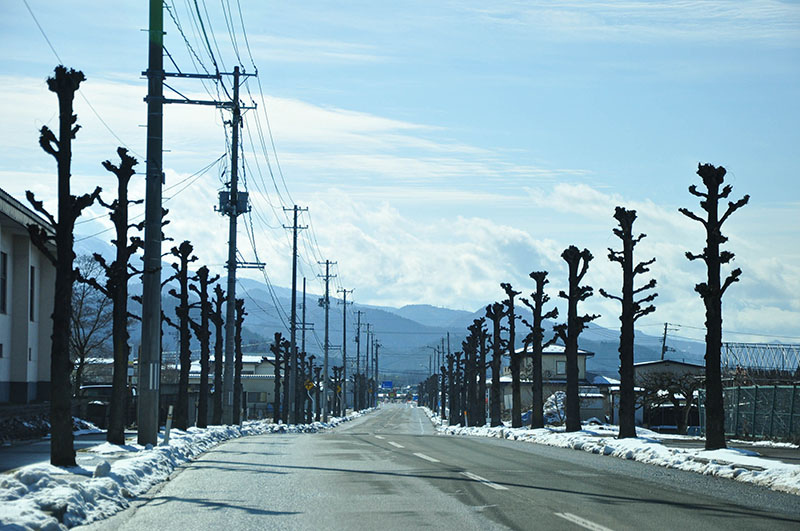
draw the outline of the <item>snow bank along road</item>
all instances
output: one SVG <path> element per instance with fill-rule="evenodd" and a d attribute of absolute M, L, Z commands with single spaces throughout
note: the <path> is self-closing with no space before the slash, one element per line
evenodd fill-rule
<path fill-rule="evenodd" d="M 276 434 L 235 439 L 215 447 L 177 472 L 169 482 L 163 483 L 132 503 L 130 508 L 106 520 L 77 529 L 330 529 L 414 529 L 425 527 L 448 529 L 755 529 L 800 529 L 800 504 L 796 496 L 738 482 L 565 449 L 491 438 L 438 436 L 423 410 L 405 405 L 391 405 L 327 432 L 308 435 Z"/>

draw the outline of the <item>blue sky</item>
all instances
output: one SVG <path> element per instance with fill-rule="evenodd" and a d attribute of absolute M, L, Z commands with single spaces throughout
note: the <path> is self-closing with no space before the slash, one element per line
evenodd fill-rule
<path fill-rule="evenodd" d="M 657 257 L 653 272 L 659 283 L 658 311 L 641 323 L 654 333 L 665 320 L 685 325 L 680 334 L 702 337 L 703 309 L 692 287 L 703 278 L 702 266 L 685 261 L 683 252 L 703 249 L 701 228 L 676 212 L 682 206 L 700 209 L 687 191 L 699 161 L 726 166 L 736 198 L 748 192 L 752 202 L 729 220 L 726 232 L 744 275 L 725 298 L 725 340 L 800 339 L 800 253 L 797 248 L 800 205 L 797 177 L 800 112 L 800 3 L 775 1 L 641 2 L 260 2 L 240 0 L 252 61 L 247 51 L 235 2 L 230 3 L 241 66 L 260 75 L 243 89 L 244 101 L 255 100 L 260 108 L 245 115 L 245 169 L 253 199 L 252 225 L 259 254 L 275 284 L 289 285 L 288 241 L 280 204 L 310 206 L 313 231 L 303 235 L 303 274 L 315 278 L 321 257 L 339 261 L 337 282 L 354 289 L 358 302 L 381 304 L 425 303 L 471 310 L 503 296 L 498 283 L 508 280 L 526 292 L 532 287 L 526 275 L 537 268 L 551 271 L 552 295 L 565 285 L 565 267 L 558 255 L 570 243 L 590 249 L 595 256 L 586 282 L 616 293 L 620 280 L 619 268 L 606 260 L 606 247 L 618 245 L 612 234 L 614 205 L 638 209 L 637 229 L 650 235 L 639 248 L 641 258 Z M 144 154 L 145 83 L 140 74 L 146 67 L 146 1 L 111 8 L 103 1 L 27 1 L 62 60 L 88 76 L 81 91 L 111 129 L 135 152 Z M 0 8 L 1 79 L 0 184 L 19 198 L 29 187 L 48 200 L 53 200 L 53 163 L 36 145 L 38 127 L 56 123 L 56 102 L 42 82 L 57 62 L 22 0 L 7 0 Z M 224 115 L 212 109 L 172 105 L 165 113 L 166 185 L 179 182 L 225 153 Z M 202 261 L 221 268 L 227 239 L 224 220 L 212 213 L 222 168 L 217 166 L 188 185 L 169 190 L 173 237 L 195 241 Z M 81 125 L 73 168 L 76 189 L 113 184 L 98 162 L 112 156 L 118 143 L 81 98 L 75 100 Z M 215 41 L 214 56 L 227 71 L 238 61 L 220 5 L 199 3 Z M 166 47 L 184 72 L 199 69 L 169 15 L 165 15 Z M 169 2 L 197 56 L 211 69 L 211 61 L 185 2 Z M 268 116 L 286 186 L 271 183 L 259 132 L 276 175 L 277 168 L 265 129 Z M 595 296 L 585 309 L 603 315 L 600 325 L 616 327 L 616 306 Z M 186 95 L 208 98 L 197 81 L 174 83 Z M 79 226 L 82 235 L 96 234 L 109 224 L 102 217 Z M 254 258 L 247 243 L 244 257 Z"/>

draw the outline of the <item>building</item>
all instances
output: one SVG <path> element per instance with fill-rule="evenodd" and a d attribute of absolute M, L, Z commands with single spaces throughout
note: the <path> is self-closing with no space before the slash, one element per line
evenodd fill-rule
<path fill-rule="evenodd" d="M 618 381 L 586 372 L 586 359 L 595 355 L 591 352 L 578 349 L 579 394 L 581 402 L 581 416 L 583 420 L 596 417 L 602 420 L 610 415 L 612 410 L 610 397 L 612 387 L 620 385 Z M 553 344 L 544 349 L 542 355 L 542 378 L 544 399 L 558 391 L 566 392 L 566 357 L 564 345 Z M 521 362 L 521 399 L 523 412 L 532 406 L 532 351 L 524 347 L 516 350 L 517 355 L 523 356 Z M 504 367 L 500 380 L 503 390 L 503 405 L 506 410 L 510 410 L 512 405 L 511 374 L 510 367 Z M 491 386 L 491 379 L 486 381 Z"/>
<path fill-rule="evenodd" d="M 697 393 L 703 386 L 705 371 L 704 365 L 674 360 L 654 360 L 656 361 L 639 362 L 634 364 L 634 380 L 640 400 L 644 405 L 642 423 L 653 429 L 682 432 L 686 427 L 696 426 L 700 423 L 697 411 Z M 689 404 L 686 398 L 690 398 Z"/>
<path fill-rule="evenodd" d="M 242 407 L 246 411 L 245 418 L 263 418 L 272 415 L 272 410 L 274 399 L 275 380 L 274 375 L 274 357 L 257 354 L 243 354 L 242 359 L 242 372 L 241 376 L 243 393 L 242 402 Z M 200 361 L 195 361 L 191 364 L 189 379 L 190 393 L 199 394 L 200 376 Z M 214 366 L 215 362 L 212 355 L 209 365 L 209 386 L 210 392 L 214 392 L 213 386 L 214 380 Z"/>
<path fill-rule="evenodd" d="M 54 228 L 22 203 L 0 188 L 0 404 L 9 402 L 25 404 L 49 399 L 50 381 L 50 360 L 53 306 L 55 282 L 55 266 L 33 245 L 27 230 L 27 224 L 37 224 L 53 234 Z"/>

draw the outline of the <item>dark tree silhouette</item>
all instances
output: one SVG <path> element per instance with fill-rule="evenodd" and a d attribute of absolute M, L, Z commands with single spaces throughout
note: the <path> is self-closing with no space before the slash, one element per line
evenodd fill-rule
<path fill-rule="evenodd" d="M 446 356 L 447 370 L 447 398 L 449 411 L 448 420 L 450 425 L 454 425 L 457 424 L 457 405 L 454 401 L 455 395 L 454 367 L 455 357 L 452 353 Z"/>
<path fill-rule="evenodd" d="M 478 373 L 478 387 L 476 401 L 476 425 L 483 426 L 486 424 L 486 408 L 485 404 L 486 390 L 486 374 L 487 364 L 486 360 L 487 348 L 487 341 L 488 333 L 484 326 L 486 318 L 482 317 L 474 320 L 471 327 L 476 337 L 478 346 L 478 357 L 476 365 Z"/>
<path fill-rule="evenodd" d="M 447 382 L 446 369 L 446 365 L 441 365 L 440 370 L 440 379 L 441 383 L 440 398 L 440 418 L 443 420 L 447 419 L 446 410 L 447 397 L 446 386 Z"/>
<path fill-rule="evenodd" d="M 114 166 L 108 159 L 102 163 L 105 169 L 114 174 L 117 179 L 117 198 L 109 204 L 98 197 L 98 202 L 110 210 L 110 218 L 114 224 L 116 237 L 112 242 L 116 252 L 114 261 L 109 264 L 100 253 L 94 253 L 93 257 L 105 273 L 106 280 L 103 285 L 93 277 L 80 277 L 82 281 L 90 284 L 111 299 L 113 307 L 112 343 L 114 360 L 113 364 L 112 391 L 107 439 L 109 443 L 121 445 L 125 442 L 124 432 L 129 402 L 127 384 L 127 374 L 130 349 L 128 341 L 128 280 L 133 276 L 140 273 L 130 265 L 130 259 L 143 245 L 142 239 L 136 236 L 128 238 L 128 231 L 131 227 L 141 231 L 143 224 L 129 225 L 128 212 L 130 204 L 140 204 L 143 200 L 128 200 L 128 184 L 135 171 L 136 159 L 128 155 L 127 149 L 120 147 L 116 150 L 120 158 L 120 166 Z"/>
<path fill-rule="evenodd" d="M 724 410 L 721 375 L 722 305 L 721 300 L 726 290 L 733 283 L 738 281 L 742 272 L 740 268 L 735 269 L 721 282 L 721 265 L 731 262 L 734 258 L 734 253 L 727 251 L 720 251 L 720 246 L 729 240 L 721 232 L 722 226 L 731 214 L 749 202 L 749 194 L 736 202 L 730 201 L 724 213 L 720 218 L 719 207 L 720 200 L 727 199 L 732 191 L 732 185 L 726 185 L 720 190 L 726 174 L 724 166 L 716 167 L 710 164 L 699 164 L 697 173 L 708 191 L 700 192 L 694 184 L 689 187 L 689 193 L 700 198 L 700 207 L 707 212 L 707 219 L 702 218 L 685 208 L 678 209 L 682 214 L 702 224 L 706 231 L 706 246 L 701 254 L 685 253 L 689 260 L 703 259 L 707 268 L 707 281 L 696 285 L 695 290 L 702 298 L 706 311 L 706 434 L 705 449 L 717 449 L 726 447 L 724 427 Z"/>
<path fill-rule="evenodd" d="M 567 323 L 556 325 L 554 330 L 565 346 L 567 380 L 566 393 L 566 432 L 580 431 L 581 427 L 579 395 L 578 336 L 586 327 L 587 323 L 599 317 L 598 315 L 578 315 L 578 303 L 587 299 L 593 294 L 593 288 L 589 286 L 579 286 L 587 271 L 589 262 L 594 258 L 587 248 L 581 251 L 576 246 L 569 246 L 562 254 L 562 258 L 568 263 L 569 277 L 569 283 L 568 294 L 561 290 L 558 295 L 568 301 L 568 308 Z"/>
<path fill-rule="evenodd" d="M 634 388 L 634 344 L 635 334 L 634 323 L 641 317 L 655 311 L 655 306 L 651 304 L 643 306 L 656 298 L 658 293 L 653 293 L 636 300 L 636 295 L 656 287 L 656 280 L 652 279 L 642 287 L 634 288 L 635 276 L 649 272 L 649 266 L 655 262 L 655 258 L 635 264 L 633 255 L 635 246 L 647 235 L 633 236 L 633 224 L 637 216 L 635 210 L 630 210 L 617 206 L 613 217 L 619 222 L 619 228 L 614 228 L 613 232 L 622 242 L 623 247 L 620 252 L 609 248 L 608 260 L 621 264 L 623 272 L 622 296 L 611 295 L 602 289 L 598 290 L 602 296 L 619 301 L 622 308 L 620 318 L 621 323 L 619 353 L 620 359 L 620 366 L 619 439 L 636 437 L 635 416 L 636 398 Z"/>
<path fill-rule="evenodd" d="M 314 367 L 315 383 L 315 421 L 319 422 L 321 419 L 321 375 L 322 367 L 317 366 Z"/>
<path fill-rule="evenodd" d="M 464 398 L 465 403 L 463 408 L 467 413 L 467 425 L 472 426 L 476 425 L 478 418 L 478 405 L 477 377 L 479 373 L 478 366 L 478 333 L 474 328 L 474 323 L 468 327 L 468 334 L 466 338 L 462 343 L 462 349 L 464 353 L 464 389 L 465 387 Z"/>
<path fill-rule="evenodd" d="M 313 401 L 310 394 L 312 390 L 307 390 L 307 408 L 305 416 L 306 421 L 307 425 L 313 422 Z M 306 372 L 306 377 L 308 381 L 313 384 L 314 380 L 314 359 L 316 358 L 313 354 L 308 357 Z"/>
<path fill-rule="evenodd" d="M 510 363 L 510 368 L 512 376 L 512 427 L 518 428 L 522 426 L 520 369 L 521 367 L 521 355 L 516 354 L 515 342 L 516 330 L 515 297 L 521 293 L 512 289 L 511 283 L 501 283 L 501 288 L 506 292 L 507 298 L 503 303 L 507 308 L 509 337 L 508 342 L 508 351 Z"/>
<path fill-rule="evenodd" d="M 492 352 L 491 369 L 492 367 L 492 383 L 490 393 L 490 418 L 491 426 L 497 426 L 501 425 L 502 406 L 502 392 L 500 380 L 501 362 L 506 343 L 501 336 L 501 322 L 505 315 L 503 304 L 497 302 L 486 307 L 486 316 L 492 323 L 493 332 L 490 341 Z"/>
<path fill-rule="evenodd" d="M 223 335 L 224 317 L 222 309 L 226 299 L 224 290 L 218 283 L 214 289 L 213 309 L 209 315 L 209 320 L 214 324 L 215 334 L 214 357 L 214 386 L 212 420 L 212 424 L 217 425 L 222 424 L 223 368 Z"/>
<path fill-rule="evenodd" d="M 281 367 L 290 346 L 290 342 L 284 339 L 281 333 L 276 332 L 270 349 L 274 356 L 274 371 L 275 379 L 273 409 L 273 421 L 277 423 L 281 418 L 281 388 L 283 383 L 281 375 Z"/>
<path fill-rule="evenodd" d="M 209 322 L 213 311 L 209 296 L 209 287 L 219 279 L 219 274 L 211 277 L 209 270 L 206 266 L 202 266 L 191 279 L 199 284 L 191 284 L 189 289 L 198 295 L 199 301 L 196 305 L 200 311 L 200 322 L 190 318 L 189 323 L 200 344 L 200 379 L 198 403 L 198 427 L 203 428 L 207 427 L 208 411 L 209 384 L 210 334 Z"/>
<path fill-rule="evenodd" d="M 532 324 L 522 319 L 522 322 L 530 329 L 530 333 L 526 336 L 525 343 L 530 349 L 531 353 L 532 377 L 532 404 L 531 425 L 532 429 L 544 427 L 543 408 L 544 409 L 542 363 L 542 354 L 544 349 L 555 342 L 556 336 L 552 337 L 549 341 L 544 342 L 544 329 L 542 324 L 545 319 L 554 319 L 558 317 L 558 309 L 554 308 L 549 311 L 544 312 L 544 305 L 551 299 L 544 291 L 544 286 L 550 282 L 546 279 L 547 271 L 534 271 L 529 276 L 535 281 L 536 287 L 535 291 L 531 293 L 531 302 L 524 298 L 520 299 L 532 312 Z"/>
<path fill-rule="evenodd" d="M 180 301 L 174 310 L 178 318 L 179 342 L 179 355 L 180 365 L 178 387 L 178 394 L 174 414 L 174 424 L 176 429 L 186 430 L 189 424 L 188 413 L 188 397 L 189 375 L 191 362 L 189 312 L 189 264 L 198 258 L 192 254 L 194 248 L 189 241 L 183 241 L 180 245 L 171 249 L 170 254 L 179 259 L 177 263 L 170 264 L 175 271 L 174 278 L 178 281 L 180 292 L 170 288 L 169 294 Z"/>
<path fill-rule="evenodd" d="M 85 78 L 83 73 L 60 65 L 55 68 L 54 76 L 47 79 L 48 90 L 57 94 L 59 105 L 59 134 L 58 138 L 46 125 L 41 128 L 39 142 L 42 149 L 56 159 L 58 171 L 58 213 L 56 219 L 30 191 L 26 191 L 26 197 L 36 211 L 43 215 L 55 229 L 55 234 L 37 224 L 31 224 L 27 227 L 32 242 L 55 267 L 55 284 L 51 354 L 50 416 L 51 424 L 51 464 L 58 466 L 76 466 L 72 427 L 70 375 L 72 371 L 70 356 L 70 320 L 72 312 L 72 293 L 77 271 L 74 267 L 73 235 L 74 225 L 81 212 L 95 201 L 101 190 L 98 186 L 91 194 L 72 196 L 70 190 L 72 143 L 80 126 L 75 124 L 77 116 L 73 114 L 73 96 Z M 55 254 L 50 250 L 55 242 Z"/>
<path fill-rule="evenodd" d="M 244 305 L 244 299 L 236 299 L 235 304 L 235 330 L 234 341 L 235 353 L 234 376 L 233 418 L 233 424 L 239 424 L 242 419 L 242 398 L 243 390 L 241 378 L 243 365 L 242 336 L 242 328 L 245 316 L 247 315 Z"/>

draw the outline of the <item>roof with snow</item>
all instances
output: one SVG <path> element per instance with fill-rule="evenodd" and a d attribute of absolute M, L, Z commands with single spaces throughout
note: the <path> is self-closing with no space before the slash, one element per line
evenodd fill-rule
<path fill-rule="evenodd" d="M 544 348 L 542 354 L 545 355 L 565 355 L 565 345 L 553 344 Z M 532 355 L 532 347 L 529 345 L 516 349 L 515 353 L 519 354 L 528 355 Z M 588 351 L 578 348 L 578 355 L 590 357 L 594 356 L 593 352 Z"/>

